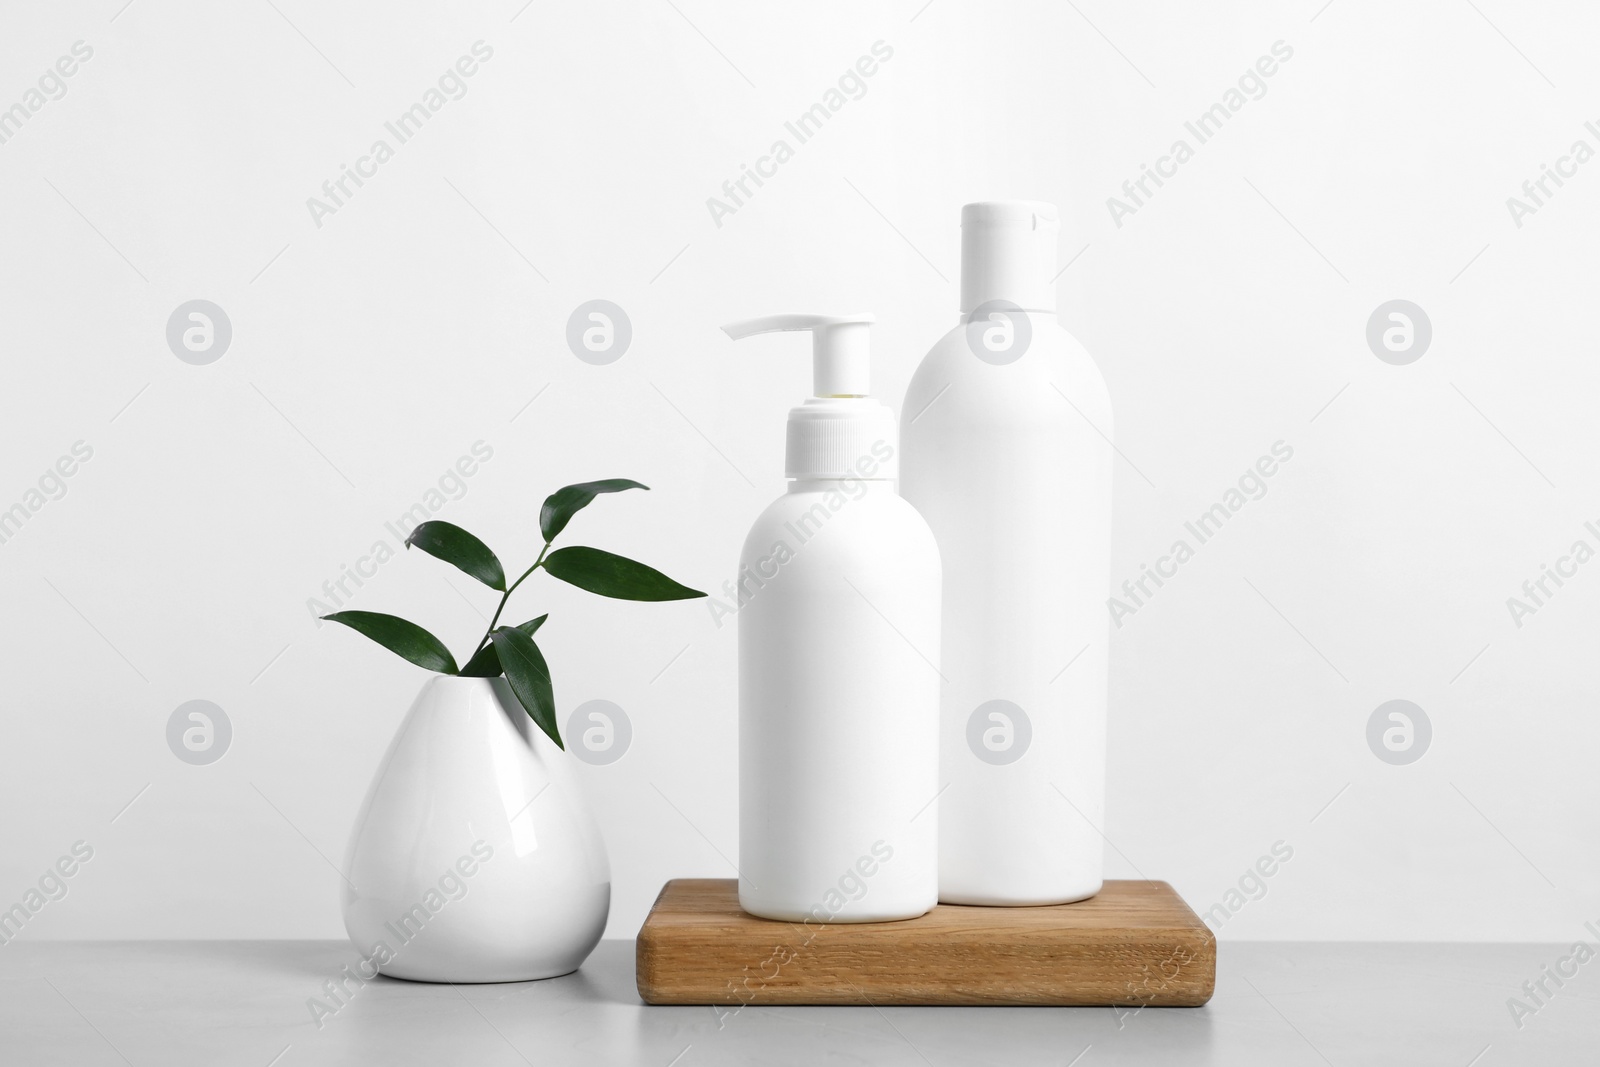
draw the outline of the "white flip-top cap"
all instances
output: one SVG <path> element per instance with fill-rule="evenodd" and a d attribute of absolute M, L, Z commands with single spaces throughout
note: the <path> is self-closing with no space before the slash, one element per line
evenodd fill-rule
<path fill-rule="evenodd" d="M 1054 287 L 1060 217 L 1056 206 L 1043 202 L 1013 200 L 969 203 L 962 208 L 962 260 L 961 311 L 964 315 L 990 301 L 1005 301 L 1025 311 L 1054 313 L 1056 306 Z"/>
<path fill-rule="evenodd" d="M 786 314 L 746 320 L 722 327 L 735 341 L 761 333 L 785 331 L 810 331 L 813 338 L 813 396 L 789 412 L 786 440 L 786 478 L 837 478 L 892 479 L 897 477 L 897 430 L 891 409 L 867 395 L 870 378 L 870 328 L 876 317 L 864 313 L 841 316 Z"/>

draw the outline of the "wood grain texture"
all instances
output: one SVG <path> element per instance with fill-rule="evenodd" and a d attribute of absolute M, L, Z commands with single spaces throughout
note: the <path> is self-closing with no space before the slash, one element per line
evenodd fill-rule
<path fill-rule="evenodd" d="M 651 1004 L 1102 1005 L 1199 1006 L 1211 998 L 1215 983 L 1216 939 L 1167 882 L 1109 880 L 1096 898 L 1069 905 L 1011 908 L 941 905 L 921 918 L 898 922 L 862 924 L 791 923 L 754 918 L 739 909 L 735 879 L 679 879 L 667 882 L 637 938 L 636 979 L 641 998 Z"/>

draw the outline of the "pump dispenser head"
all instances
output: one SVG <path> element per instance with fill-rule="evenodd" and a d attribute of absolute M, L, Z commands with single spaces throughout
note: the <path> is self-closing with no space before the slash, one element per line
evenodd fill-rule
<path fill-rule="evenodd" d="M 821 397 L 863 397 L 867 395 L 870 375 L 870 327 L 875 321 L 875 315 L 864 313 L 855 315 L 837 316 L 783 314 L 742 321 L 722 327 L 731 338 L 738 340 L 761 333 L 787 331 L 808 331 L 812 332 L 814 395 Z"/>
<path fill-rule="evenodd" d="M 793 479 L 833 479 L 849 477 L 873 480 L 891 480 L 897 477 L 897 431 L 892 410 L 868 395 L 870 376 L 870 328 L 876 317 L 866 313 L 840 316 L 783 314 L 736 322 L 722 328 L 735 341 L 766 332 L 810 331 L 813 339 L 813 396 L 789 412 L 786 454 L 786 477 Z"/>

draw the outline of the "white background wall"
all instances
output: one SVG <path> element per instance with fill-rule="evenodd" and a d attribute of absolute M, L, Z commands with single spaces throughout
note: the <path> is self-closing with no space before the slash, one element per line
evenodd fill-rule
<path fill-rule="evenodd" d="M 18 501 L 80 439 L 94 456 L 1 550 L 0 899 L 9 904 L 79 838 L 96 854 L 23 937 L 342 937 L 334 870 L 366 784 L 424 674 L 343 629 L 316 626 L 306 605 L 479 439 L 495 453 L 442 513 L 526 565 L 542 496 L 568 481 L 626 475 L 655 488 L 597 503 L 572 530 L 706 589 L 730 576 L 748 523 L 781 488 L 783 413 L 808 387 L 803 345 L 735 348 L 717 324 L 771 310 L 876 310 L 879 391 L 897 405 L 918 358 L 955 319 L 960 204 L 1018 195 L 1062 204 L 1065 320 L 1100 359 L 1118 410 L 1115 576 L 1134 576 L 1279 439 L 1294 459 L 1113 638 L 1108 870 L 1169 879 L 1203 911 L 1281 839 L 1295 854 L 1226 928 L 1224 938 L 1573 939 L 1600 908 L 1594 697 L 1600 563 L 1588 564 L 1519 629 L 1505 603 L 1599 518 L 1594 305 L 1600 162 L 1591 162 L 1519 228 L 1505 202 L 1600 119 L 1599 16 L 1580 5 L 1339 0 L 1284 4 L 806 3 L 787 7 L 681 0 L 616 5 L 201 3 L 108 0 L 77 5 L 6 5 L 0 37 L 0 107 L 14 103 L 80 39 L 94 55 L 0 152 L 0 326 L 4 357 L 0 509 Z M 543 635 L 562 710 L 605 697 L 632 717 L 634 746 L 616 765 L 580 768 L 610 845 L 616 890 L 609 936 L 631 937 L 665 878 L 730 875 L 737 846 L 734 626 L 715 627 L 703 603 L 632 606 L 538 579 L 514 614 L 553 613 Z M 387 562 L 351 603 L 417 618 L 461 647 L 492 604 L 463 576 L 416 553 Z M 494 57 L 345 207 L 315 226 L 305 203 L 480 39 Z M 894 57 L 745 207 L 716 226 L 705 203 L 881 39 Z M 1294 57 L 1147 205 L 1115 226 L 1105 203 L 1281 39 Z M 609 367 L 580 363 L 563 342 L 567 315 L 591 298 L 615 300 L 633 321 L 632 348 Z M 173 308 L 196 297 L 216 301 L 233 322 L 232 347 L 208 367 L 178 361 L 163 336 Z M 168 715 L 196 697 L 224 707 L 235 735 L 220 763 L 189 767 L 166 748 Z M 1373 308 L 1400 297 L 1426 309 L 1435 338 L 1413 365 L 1381 363 L 1363 339 Z M 1367 717 L 1393 697 L 1424 707 L 1435 732 L 1424 759 L 1391 767 L 1367 748 Z"/>

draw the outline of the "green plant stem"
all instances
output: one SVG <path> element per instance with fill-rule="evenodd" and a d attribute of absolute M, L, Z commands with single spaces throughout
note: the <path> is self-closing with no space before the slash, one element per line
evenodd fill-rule
<path fill-rule="evenodd" d="M 550 548 L 550 542 L 546 542 L 537 559 L 516 581 L 511 584 L 503 595 L 485 634 L 474 652 L 474 656 L 490 643 L 492 634 L 495 630 L 512 593 L 537 569 L 542 565 Z"/>

